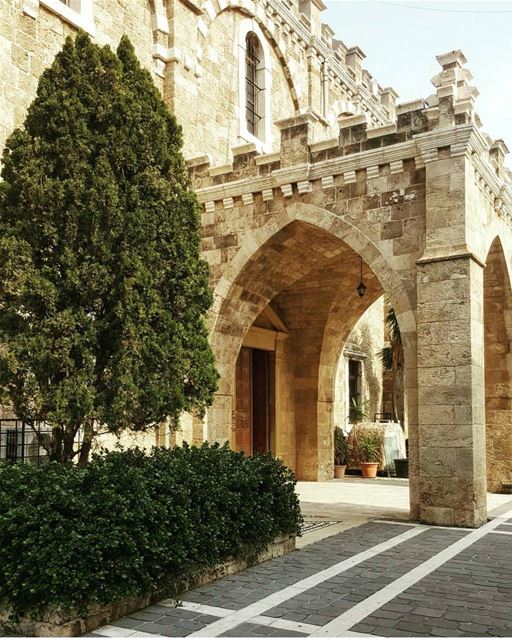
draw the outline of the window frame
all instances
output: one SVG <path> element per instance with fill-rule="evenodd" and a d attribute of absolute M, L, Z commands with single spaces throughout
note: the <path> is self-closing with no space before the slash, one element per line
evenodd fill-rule
<path fill-rule="evenodd" d="M 96 32 L 93 16 L 93 0 L 71 0 L 70 6 L 60 0 L 39 0 L 40 4 L 52 12 L 58 15 L 64 20 L 70 24 L 87 32 L 94 37 Z"/>
<path fill-rule="evenodd" d="M 246 107 L 245 112 L 246 125 L 248 130 L 253 136 L 258 137 L 258 133 L 261 127 L 259 122 L 263 119 L 262 108 L 261 92 L 265 89 L 260 86 L 261 80 L 261 71 L 262 57 L 261 46 L 257 37 L 253 32 L 249 32 L 246 37 L 246 69 L 245 80 L 246 98 L 245 103 Z"/>
<path fill-rule="evenodd" d="M 272 81 L 270 48 L 268 42 L 255 20 L 248 18 L 241 22 L 240 26 L 238 44 L 239 72 L 239 101 L 238 106 L 239 136 L 242 141 L 255 144 L 257 150 L 261 153 L 269 153 L 272 149 L 271 81 Z M 258 71 L 258 103 L 256 111 L 260 117 L 255 135 L 249 130 L 247 115 L 247 46 L 248 38 L 252 33 L 257 40 L 261 54 L 260 67 Z"/>

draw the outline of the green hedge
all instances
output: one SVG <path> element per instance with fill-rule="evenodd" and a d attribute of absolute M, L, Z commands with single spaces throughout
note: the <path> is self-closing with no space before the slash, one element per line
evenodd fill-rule
<path fill-rule="evenodd" d="M 200 447 L 155 448 L 150 456 L 137 449 L 97 455 L 85 469 L 51 463 L 40 469 L 24 464 L 0 464 L 0 601 L 13 605 L 15 611 L 42 610 L 49 607 L 86 609 L 92 602 L 106 603 L 130 596 L 141 596 L 178 578 L 223 561 L 229 556 L 248 549 L 259 551 L 280 534 L 299 534 L 301 516 L 292 473 L 270 455 L 247 458 L 224 447 L 205 444 Z"/>

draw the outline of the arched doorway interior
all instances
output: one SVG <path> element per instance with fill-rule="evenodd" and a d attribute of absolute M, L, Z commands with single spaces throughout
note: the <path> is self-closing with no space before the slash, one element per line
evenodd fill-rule
<path fill-rule="evenodd" d="M 491 245 L 484 270 L 484 315 L 485 371 L 485 408 L 486 442 L 487 486 L 489 492 L 501 492 L 507 484 L 512 485 L 512 294 L 509 275 L 501 241 L 498 236 Z"/>

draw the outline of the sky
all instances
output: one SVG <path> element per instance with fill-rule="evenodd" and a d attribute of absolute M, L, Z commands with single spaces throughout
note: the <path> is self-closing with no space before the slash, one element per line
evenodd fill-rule
<path fill-rule="evenodd" d="M 481 1 L 455 0 L 391 0 L 387 1 L 361 0 L 325 0 L 327 8 L 322 15 L 323 22 L 327 22 L 335 32 L 335 37 L 341 39 L 348 47 L 358 45 L 366 55 L 363 64 L 382 87 L 391 86 L 399 93 L 398 103 L 429 96 L 435 91 L 429 80 L 441 70 L 434 56 L 460 48 L 468 60 L 467 66 L 475 76 L 472 83 L 480 92 L 475 105 L 483 124 L 482 130 L 488 133 L 493 139 L 502 138 L 511 151 L 506 164 L 512 166 L 512 0 L 485 0 Z"/>

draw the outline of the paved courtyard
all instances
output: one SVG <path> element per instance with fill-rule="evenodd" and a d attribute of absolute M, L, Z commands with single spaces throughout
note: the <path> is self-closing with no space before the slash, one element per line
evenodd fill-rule
<path fill-rule="evenodd" d="M 294 552 L 193 590 L 181 595 L 179 608 L 170 599 L 132 614 L 89 635 L 120 637 L 136 636 L 209 637 L 382 636 L 386 637 L 415 636 L 451 637 L 460 636 L 512 636 L 512 496 L 498 496 L 490 499 L 491 520 L 478 530 L 433 527 L 389 520 L 367 519 L 357 526 L 351 521 L 334 524 L 333 520 L 308 522 L 303 542 L 318 538 Z M 329 535 L 338 525 L 342 532 Z"/>

